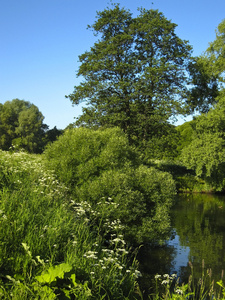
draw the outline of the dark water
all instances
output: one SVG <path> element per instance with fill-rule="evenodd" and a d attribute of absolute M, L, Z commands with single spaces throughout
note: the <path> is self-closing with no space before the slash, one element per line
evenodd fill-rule
<path fill-rule="evenodd" d="M 173 228 L 170 239 L 166 242 L 164 246 L 156 247 L 145 246 L 141 250 L 139 256 L 141 270 L 143 274 L 141 281 L 142 289 L 147 291 L 149 286 L 152 286 L 152 281 L 155 274 L 170 274 L 177 273 L 183 282 L 187 282 L 188 278 L 191 273 L 189 262 L 192 262 L 195 277 L 200 279 L 203 266 L 206 274 L 208 269 L 212 269 L 212 278 L 216 281 L 221 279 L 221 275 L 225 269 L 225 195 L 197 194 L 192 195 L 186 194 L 177 196 L 177 200 L 171 212 L 171 220 Z"/>

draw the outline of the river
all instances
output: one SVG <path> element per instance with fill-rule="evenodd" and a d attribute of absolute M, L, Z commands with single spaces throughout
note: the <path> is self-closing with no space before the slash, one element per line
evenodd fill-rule
<path fill-rule="evenodd" d="M 143 275 L 140 283 L 142 287 L 147 293 L 152 292 L 148 290 L 152 283 L 155 274 L 171 274 L 176 273 L 180 278 L 182 282 L 186 282 L 191 273 L 190 261 L 192 265 L 195 278 L 200 278 L 202 273 L 203 268 L 206 275 L 208 269 L 212 271 L 212 277 L 215 281 L 220 280 L 225 268 L 225 195 L 201 194 L 178 194 L 175 204 L 171 212 L 171 219 L 172 229 L 170 239 L 162 246 L 157 247 L 147 246 L 142 247 L 139 254 L 140 268 Z"/>

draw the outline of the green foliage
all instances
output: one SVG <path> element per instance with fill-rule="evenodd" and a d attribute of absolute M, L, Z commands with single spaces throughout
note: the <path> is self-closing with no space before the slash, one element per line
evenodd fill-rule
<path fill-rule="evenodd" d="M 136 153 L 129 145 L 124 133 L 118 128 L 103 130 L 92 130 L 84 128 L 73 128 L 75 129 L 68 130 L 54 143 L 46 148 L 45 155 L 47 164 L 56 171 L 57 175 L 67 186 L 72 188 L 85 182 L 90 178 L 98 177 L 103 171 L 113 169 L 119 169 L 126 165 L 133 165 L 137 164 L 138 158 Z"/>
<path fill-rule="evenodd" d="M 191 274 L 189 278 L 188 283 L 180 283 L 179 279 L 176 274 L 168 275 L 170 274 L 158 275 L 160 274 L 155 275 L 155 290 L 154 294 L 149 297 L 149 299 L 154 299 L 161 300 L 165 299 L 170 300 L 179 300 L 186 299 L 190 298 L 194 300 L 203 300 L 208 298 L 218 299 L 222 299 L 216 292 L 214 287 L 214 283 L 211 278 L 211 274 L 210 270 L 205 271 L 203 265 L 201 276 L 198 283 L 196 283 L 193 277 L 194 273 L 193 271 L 193 267 L 190 262 Z"/>
<path fill-rule="evenodd" d="M 103 221 L 99 225 L 94 221 L 98 212 L 88 203 L 78 203 L 68 194 L 68 190 L 43 163 L 43 156 L 24 153 L 19 153 L 0 152 L 1 157 L 0 164 L 2 177 L 0 179 L 0 292 L 0 298 L 5 299 L 90 299 L 139 299 L 136 294 L 137 288 L 136 280 L 139 275 L 135 259 L 130 257 L 130 263 L 121 228 L 115 226 L 115 220 Z M 110 242 L 107 248 L 106 237 Z M 104 234 L 100 235 L 104 227 Z M 103 208 L 102 215 L 106 213 Z"/>
<path fill-rule="evenodd" d="M 77 198 L 83 201 L 91 201 L 91 203 L 95 203 L 98 208 L 99 205 L 98 200 L 102 198 L 111 196 L 115 207 L 111 212 L 109 209 L 106 218 L 113 219 L 117 218 L 121 220 L 124 227 L 123 232 L 128 241 L 135 243 L 152 242 L 162 240 L 167 237 L 170 226 L 170 220 L 168 216 L 168 211 L 171 206 L 174 193 L 175 193 L 174 183 L 171 175 L 159 171 L 154 168 L 149 168 L 141 166 L 135 169 L 110 170 L 105 172 L 97 178 L 89 180 L 79 188 L 77 188 Z"/>
<path fill-rule="evenodd" d="M 173 195 L 175 194 L 175 186 L 171 175 L 167 173 L 161 172 L 153 168 L 149 168 L 141 165 L 136 153 L 129 145 L 128 141 L 124 133 L 119 129 L 93 130 L 85 128 L 68 130 L 53 144 L 46 149 L 45 154 L 47 162 L 65 184 L 76 197 L 80 201 L 86 201 L 92 204 L 98 210 L 99 199 L 106 198 L 104 199 L 112 198 L 116 206 L 116 209 L 108 210 L 108 215 L 104 218 L 113 219 L 120 219 L 124 228 L 123 232 L 128 239 L 134 243 L 140 243 L 144 241 L 154 241 L 165 238 L 168 233 L 169 225 L 168 209 L 172 204 Z"/>
<path fill-rule="evenodd" d="M 193 87 L 190 90 L 188 94 L 188 101 L 190 113 L 194 113 L 197 110 L 202 113 L 206 113 L 212 105 L 216 103 L 216 98 L 219 92 L 218 80 L 218 76 L 217 76 L 211 72 L 208 61 L 206 57 L 201 56 L 193 59 L 189 66 L 189 70 L 192 76 L 192 80 L 191 82 Z"/>
<path fill-rule="evenodd" d="M 189 168 L 195 170 L 197 176 L 202 177 L 207 181 L 212 184 L 217 190 L 221 190 L 224 188 L 225 164 L 224 166 L 225 156 L 224 146 L 225 144 L 224 139 L 220 137 L 220 134 L 216 133 L 212 134 L 211 132 L 207 134 L 203 134 L 198 138 L 195 139 L 188 147 L 183 150 L 182 154 L 182 158 L 185 165 Z"/>
<path fill-rule="evenodd" d="M 222 297 L 219 297 L 219 299 L 223 299 L 224 300 L 225 298 L 225 287 L 223 282 L 222 281 L 222 280 L 218 281 L 217 284 L 221 287 L 222 293 Z"/>
<path fill-rule="evenodd" d="M 123 9 L 116 4 L 109 8 L 97 13 L 97 21 L 90 27 L 99 39 L 91 48 L 79 57 L 80 65 L 77 76 L 81 76 L 85 79 L 80 85 L 76 86 L 73 93 L 68 96 L 74 105 L 84 101 L 86 105 L 83 109 L 83 113 L 75 123 L 80 126 L 93 127 L 111 127 L 118 126 L 128 135 L 129 141 L 139 144 L 158 134 L 157 126 L 166 121 L 177 113 L 186 113 L 186 109 L 187 65 L 190 58 L 191 48 L 186 41 L 181 40 L 175 33 L 176 25 L 165 18 L 163 14 L 155 10 L 140 9 L 137 17 L 133 18 L 129 10 Z"/>
<path fill-rule="evenodd" d="M 209 47 L 206 51 L 204 59 L 205 58 L 208 62 L 208 66 L 211 73 L 212 74 L 218 78 L 219 83 L 221 83 L 221 84 L 225 82 L 224 74 L 225 68 L 225 18 L 218 26 L 216 30 L 216 37 L 214 41 L 210 43 Z"/>
<path fill-rule="evenodd" d="M 189 100 L 190 110 L 194 111 L 197 108 L 201 107 L 200 111 L 204 113 L 208 111 L 211 106 L 217 102 L 217 97 L 224 88 L 225 76 L 224 78 L 225 64 L 225 19 L 218 25 L 216 32 L 216 37 L 214 41 L 210 43 L 207 49 L 204 54 L 199 57 L 194 59 L 192 63 L 188 66 L 192 75 L 192 83 L 194 86 L 191 90 Z"/>
<path fill-rule="evenodd" d="M 4 104 L 0 106 L 0 148 L 4 150 L 8 150 L 12 147 L 19 149 L 24 149 L 29 152 L 34 153 L 39 153 L 43 150 L 44 142 L 45 130 L 49 127 L 43 123 L 44 118 L 42 114 L 35 105 L 23 100 L 15 99 L 14 100 L 5 102 Z"/>
<path fill-rule="evenodd" d="M 51 142 L 55 142 L 53 141 L 57 140 L 58 137 L 63 134 L 63 130 L 57 129 L 56 126 L 54 128 L 46 131 L 46 137 L 45 135 L 46 141 L 46 143 Z"/>
<path fill-rule="evenodd" d="M 201 177 L 206 180 L 210 184 L 212 184 L 215 189 L 220 191 L 224 189 L 225 184 L 224 180 L 225 176 L 225 149 L 224 151 L 225 139 L 224 133 L 225 125 L 225 98 L 222 93 L 218 102 L 208 113 L 202 115 L 196 119 L 196 128 L 193 140 L 189 145 L 182 150 L 181 158 L 183 162 L 187 168 L 195 170 L 197 176 Z"/>
<path fill-rule="evenodd" d="M 178 156 L 177 143 L 178 145 L 180 136 L 176 129 L 176 127 L 170 124 L 166 123 L 164 124 L 160 124 L 157 126 L 158 130 L 157 134 L 144 143 L 142 143 L 138 146 L 140 146 L 139 151 L 142 153 L 143 159 L 146 162 L 153 159 L 162 160 L 174 159 Z M 156 133 L 156 130 L 153 132 Z"/>
<path fill-rule="evenodd" d="M 176 129 L 178 132 L 179 138 L 177 142 L 177 148 L 178 154 L 180 154 L 182 149 L 190 144 L 193 138 L 193 134 L 195 130 L 195 122 L 196 124 L 195 118 L 194 120 L 187 122 L 183 123 L 183 124 L 176 127 Z"/>

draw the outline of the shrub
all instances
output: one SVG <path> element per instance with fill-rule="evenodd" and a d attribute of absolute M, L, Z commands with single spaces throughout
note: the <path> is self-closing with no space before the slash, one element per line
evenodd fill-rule
<path fill-rule="evenodd" d="M 104 198 L 109 202 L 114 202 L 114 208 L 108 211 L 107 218 L 112 219 L 120 218 L 124 227 L 123 231 L 127 240 L 137 243 L 157 241 L 166 237 L 168 233 L 170 222 L 168 214 L 168 210 L 172 203 L 173 196 L 175 192 L 174 183 L 171 175 L 167 173 L 161 172 L 153 168 L 148 168 L 142 165 L 137 168 L 126 168 L 118 170 L 111 170 L 103 172 L 103 174 L 97 178 L 91 179 L 81 186 L 76 189 L 77 198 L 81 201 L 89 201 L 94 204 L 98 209 L 99 203 L 99 199 Z"/>
<path fill-rule="evenodd" d="M 92 204 L 97 210 L 100 199 L 106 199 L 111 198 L 115 204 L 115 208 L 108 211 L 107 219 L 120 219 L 124 227 L 124 233 L 127 239 L 133 243 L 152 242 L 160 239 L 164 239 L 168 232 L 170 223 L 168 214 L 168 210 L 172 203 L 172 199 L 175 192 L 175 186 L 171 174 L 141 165 L 135 150 L 129 146 L 128 140 L 122 131 L 118 129 L 94 130 L 81 128 L 68 131 L 46 150 L 45 155 L 50 166 L 55 170 L 61 180 L 65 182 L 70 188 L 74 196 L 80 201 L 86 201 Z"/>
<path fill-rule="evenodd" d="M 127 164 L 132 165 L 137 163 L 137 156 L 134 150 L 130 147 L 127 139 L 125 135 L 121 130 L 117 128 L 102 130 L 93 130 L 85 128 L 75 128 L 66 131 L 57 141 L 47 147 L 45 154 L 48 166 L 54 170 L 62 181 L 70 188 L 82 184 L 91 178 L 100 176 L 103 171 L 113 169 L 118 169 Z"/>

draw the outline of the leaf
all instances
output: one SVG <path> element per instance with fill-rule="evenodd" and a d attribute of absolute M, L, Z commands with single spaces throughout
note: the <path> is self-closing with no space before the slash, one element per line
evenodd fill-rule
<path fill-rule="evenodd" d="M 56 266 L 52 266 L 46 271 L 41 273 L 43 274 L 40 275 L 35 277 L 36 280 L 41 283 L 51 283 L 57 279 L 55 278 L 64 278 L 64 274 L 67 272 L 71 271 L 72 267 L 71 265 L 64 263 L 61 264 Z"/>
<path fill-rule="evenodd" d="M 70 277 L 72 282 L 75 288 L 77 285 L 76 281 L 75 278 L 76 280 L 76 275 L 74 274 L 72 274 L 71 277 Z"/>

